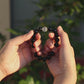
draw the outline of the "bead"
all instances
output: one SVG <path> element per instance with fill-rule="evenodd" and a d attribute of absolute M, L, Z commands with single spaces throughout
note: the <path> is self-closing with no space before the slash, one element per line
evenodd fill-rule
<path fill-rule="evenodd" d="M 51 56 L 47 56 L 46 59 L 50 60 L 51 58 Z"/>
<path fill-rule="evenodd" d="M 59 44 L 57 43 L 54 44 L 55 47 L 59 47 Z"/>
<path fill-rule="evenodd" d="M 54 33 L 57 33 L 57 31 L 58 30 L 54 29 Z"/>
<path fill-rule="evenodd" d="M 35 31 L 34 29 L 34 35 L 38 33 L 40 31 L 36 29 Z"/>
<path fill-rule="evenodd" d="M 32 39 L 35 39 L 35 33 L 32 37 Z"/>
<path fill-rule="evenodd" d="M 35 52 L 34 55 L 36 57 L 38 57 L 37 52 Z"/>
<path fill-rule="evenodd" d="M 55 54 L 53 51 L 49 52 L 48 56 L 49 55 L 50 56 L 54 56 Z"/>
<path fill-rule="evenodd" d="M 58 42 L 59 42 L 59 38 L 55 38 L 55 41 Z"/>
<path fill-rule="evenodd" d="M 42 27 L 37 28 L 40 30 L 38 31 L 42 31 Z"/>
<path fill-rule="evenodd" d="M 48 28 L 48 31 L 52 31 L 53 29 L 52 28 Z"/>
<path fill-rule="evenodd" d="M 35 41 L 35 39 L 31 39 L 31 42 L 34 43 Z"/>
<path fill-rule="evenodd" d="M 44 58 L 42 56 L 38 56 L 38 60 L 42 60 Z"/>
<path fill-rule="evenodd" d="M 49 31 L 48 30 L 48 28 L 46 27 L 42 27 L 42 31 L 45 32 Z"/>
<path fill-rule="evenodd" d="M 44 56 L 42 60 L 45 61 L 48 59 L 45 57 Z"/>
<path fill-rule="evenodd" d="M 55 37 L 58 37 L 59 36 L 58 33 L 55 33 Z"/>

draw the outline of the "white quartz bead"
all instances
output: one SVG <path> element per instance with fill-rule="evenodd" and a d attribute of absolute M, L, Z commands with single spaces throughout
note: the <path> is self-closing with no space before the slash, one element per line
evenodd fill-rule
<path fill-rule="evenodd" d="M 49 31 L 48 30 L 48 28 L 46 27 L 42 27 L 42 31 L 45 32 Z"/>

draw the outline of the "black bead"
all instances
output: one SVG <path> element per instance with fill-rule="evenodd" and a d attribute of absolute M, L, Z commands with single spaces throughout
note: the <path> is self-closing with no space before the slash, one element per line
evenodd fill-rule
<path fill-rule="evenodd" d="M 55 33 L 55 37 L 58 37 L 59 36 L 58 33 Z"/>
<path fill-rule="evenodd" d="M 48 31 L 53 31 L 53 29 L 52 28 L 48 28 Z"/>
<path fill-rule="evenodd" d="M 54 56 L 55 54 L 53 51 L 49 52 L 48 56 L 49 55 L 50 56 Z"/>
<path fill-rule="evenodd" d="M 36 40 L 35 39 L 31 39 L 31 41 L 33 44 Z"/>
<path fill-rule="evenodd" d="M 34 31 L 34 35 L 38 33 L 40 31 L 37 29 L 35 30 Z"/>
<path fill-rule="evenodd" d="M 50 60 L 51 58 L 51 56 L 47 56 L 46 59 Z"/>
<path fill-rule="evenodd" d="M 54 33 L 57 33 L 57 31 L 58 30 L 54 29 Z"/>
<path fill-rule="evenodd" d="M 57 41 L 54 45 L 55 47 L 59 47 L 59 43 L 58 45 Z"/>
<path fill-rule="evenodd" d="M 35 52 L 34 55 L 36 57 L 38 57 L 37 52 Z"/>
<path fill-rule="evenodd" d="M 45 61 L 48 59 L 45 57 L 43 57 L 42 60 Z"/>
<path fill-rule="evenodd" d="M 31 44 L 32 48 L 35 48 L 32 42 L 32 46 Z"/>
<path fill-rule="evenodd" d="M 38 31 L 42 31 L 42 27 L 37 28 L 40 30 Z"/>
<path fill-rule="evenodd" d="M 55 38 L 55 41 L 58 42 L 59 42 L 59 38 Z"/>
<path fill-rule="evenodd" d="M 38 56 L 38 60 L 42 60 L 44 58 L 42 56 Z"/>
<path fill-rule="evenodd" d="M 35 39 L 35 33 L 32 37 L 32 39 Z"/>

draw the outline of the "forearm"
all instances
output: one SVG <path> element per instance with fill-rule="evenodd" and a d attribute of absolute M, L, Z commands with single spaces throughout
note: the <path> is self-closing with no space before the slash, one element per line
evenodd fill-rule
<path fill-rule="evenodd" d="M 2 71 L 0 68 L 0 82 L 3 78 L 7 77 L 6 76 Z"/>
<path fill-rule="evenodd" d="M 71 76 L 69 77 L 68 77 L 60 76 L 62 77 L 58 76 L 55 78 L 54 77 L 54 81 L 53 84 L 76 84 L 76 80 L 77 80 L 73 75 L 73 73 L 71 78 Z"/>
<path fill-rule="evenodd" d="M 6 72 L 3 67 L 1 63 L 0 62 L 0 81 L 6 77 L 7 76 Z M 1 62 L 1 59 L 0 61 Z"/>

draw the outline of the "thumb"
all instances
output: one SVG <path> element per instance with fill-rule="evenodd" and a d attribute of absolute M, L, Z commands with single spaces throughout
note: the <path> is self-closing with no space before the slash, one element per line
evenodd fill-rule
<path fill-rule="evenodd" d="M 71 45 L 70 44 L 69 38 L 67 33 L 65 32 L 64 31 L 62 27 L 60 25 L 57 29 L 59 35 L 61 39 L 61 45 L 64 47 Z"/>
<path fill-rule="evenodd" d="M 12 43 L 16 45 L 19 45 L 26 41 L 30 40 L 34 33 L 32 30 L 28 33 L 20 36 L 19 36 L 13 39 L 11 39 Z"/>

